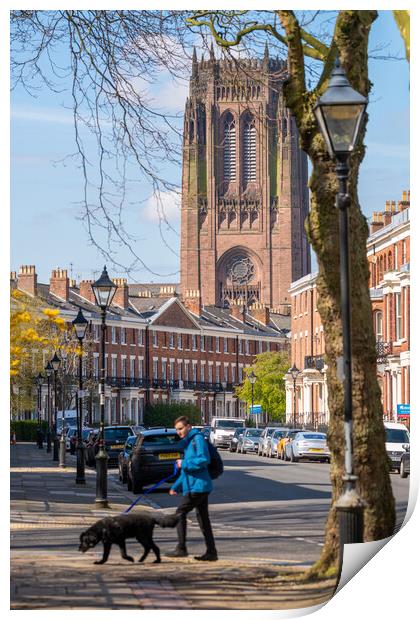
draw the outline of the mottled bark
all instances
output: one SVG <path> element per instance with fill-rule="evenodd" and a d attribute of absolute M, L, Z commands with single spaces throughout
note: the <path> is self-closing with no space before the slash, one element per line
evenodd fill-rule
<path fill-rule="evenodd" d="M 311 159 L 313 170 L 310 181 L 311 197 L 311 209 L 306 225 L 307 233 L 318 259 L 319 271 L 317 282 L 319 311 L 325 333 L 330 422 L 328 435 L 331 454 L 332 503 L 327 522 L 325 544 L 319 561 L 311 568 L 310 575 L 328 574 L 337 570 L 338 554 L 338 527 L 334 503 L 341 493 L 344 458 L 343 413 L 343 386 L 337 375 L 337 358 L 342 355 L 342 334 L 340 304 L 338 217 L 335 199 L 338 188 L 334 164 L 330 161 L 312 112 L 312 107 L 327 83 L 324 75 L 318 89 L 309 94 L 302 85 L 304 73 L 303 56 L 299 42 L 299 27 L 291 11 L 280 11 L 279 16 L 288 36 L 291 76 L 285 90 L 286 102 L 295 114 L 303 148 Z M 354 471 L 358 477 L 357 488 L 366 503 L 364 537 L 366 541 L 380 539 L 392 535 L 395 523 L 395 509 L 386 454 L 380 390 L 376 376 L 376 352 L 368 284 L 369 272 L 366 254 L 368 227 L 360 208 L 357 193 L 358 170 L 364 154 L 364 147 L 360 144 L 350 161 L 349 193 L 352 199 L 349 214 L 351 273 L 352 327 Z M 368 94 L 370 86 L 367 68 L 367 46 L 370 27 L 376 16 L 376 11 L 341 11 L 338 17 L 333 42 L 325 64 L 330 66 L 337 52 L 353 87 L 363 94 Z"/>

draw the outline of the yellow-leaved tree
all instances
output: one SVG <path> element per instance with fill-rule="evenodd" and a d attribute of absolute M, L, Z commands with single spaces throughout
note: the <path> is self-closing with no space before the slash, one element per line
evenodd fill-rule
<path fill-rule="evenodd" d="M 66 323 L 60 315 L 59 310 L 50 308 L 41 300 L 30 296 L 18 290 L 12 290 L 11 295 L 10 330 L 10 370 L 11 392 L 11 412 L 13 417 L 18 411 L 33 410 L 35 403 L 36 393 L 34 389 L 35 377 L 44 370 L 44 364 L 46 359 L 45 352 L 50 357 L 62 346 L 63 336 L 66 329 Z"/>

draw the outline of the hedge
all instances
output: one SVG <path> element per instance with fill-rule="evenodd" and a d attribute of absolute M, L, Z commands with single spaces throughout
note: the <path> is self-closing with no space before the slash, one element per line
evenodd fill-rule
<path fill-rule="evenodd" d="M 37 438 L 38 420 L 16 420 L 11 422 L 10 428 L 11 434 L 16 432 L 16 441 L 32 441 L 36 442 Z M 44 437 L 46 435 L 47 427 L 48 426 L 46 421 L 41 421 L 41 427 L 44 433 Z"/>
<path fill-rule="evenodd" d="M 159 403 L 146 408 L 144 416 L 144 424 L 147 426 L 156 426 L 173 427 L 174 421 L 179 417 L 184 415 L 188 417 L 193 425 L 201 425 L 201 413 L 199 408 L 195 405 L 187 403 L 171 403 L 169 404 Z"/>

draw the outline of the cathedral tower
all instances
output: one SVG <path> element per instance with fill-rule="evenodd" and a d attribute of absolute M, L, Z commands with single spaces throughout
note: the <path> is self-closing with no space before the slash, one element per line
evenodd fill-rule
<path fill-rule="evenodd" d="M 286 62 L 269 58 L 267 50 L 262 60 L 240 60 L 240 70 L 233 60 L 216 60 L 212 51 L 209 60 L 198 62 L 194 51 L 189 96 L 186 103 L 184 125 L 181 227 L 181 292 L 184 298 L 192 294 L 199 297 L 203 305 L 227 306 L 233 304 L 251 305 L 256 302 L 284 311 L 290 302 L 288 291 L 290 283 L 310 272 L 310 255 L 303 224 L 308 211 L 307 160 L 298 145 L 298 134 L 294 120 L 283 101 L 282 86 L 287 74 Z"/>

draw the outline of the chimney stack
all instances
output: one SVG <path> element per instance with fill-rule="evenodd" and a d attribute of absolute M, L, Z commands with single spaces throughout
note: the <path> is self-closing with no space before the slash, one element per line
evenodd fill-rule
<path fill-rule="evenodd" d="M 79 286 L 79 295 L 88 301 L 93 304 L 96 304 L 95 297 L 94 293 L 92 288 L 93 280 L 81 280 Z"/>
<path fill-rule="evenodd" d="M 251 316 L 258 321 L 267 326 L 270 322 L 270 311 L 269 307 L 268 307 L 263 304 L 259 302 L 255 302 L 250 309 Z"/>
<path fill-rule="evenodd" d="M 54 295 L 67 302 L 69 298 L 69 280 L 67 270 L 58 268 L 52 271 L 52 275 L 50 279 L 50 284 L 49 291 Z"/>
<path fill-rule="evenodd" d="M 27 293 L 35 297 L 37 293 L 37 276 L 34 265 L 21 265 L 18 276 L 18 289 Z"/>
<path fill-rule="evenodd" d="M 242 301 L 240 300 L 233 300 L 230 304 L 230 313 L 232 317 L 242 322 L 245 322 L 245 314 L 246 310 L 244 305 Z"/>
<path fill-rule="evenodd" d="M 161 298 L 169 298 L 175 296 L 175 285 L 165 285 L 160 287 L 159 296 Z"/>
<path fill-rule="evenodd" d="M 183 300 L 183 304 L 185 308 L 197 316 L 200 316 L 201 312 L 201 308 L 202 302 L 200 295 L 200 290 L 188 290 L 185 292 L 185 296 Z"/>
<path fill-rule="evenodd" d="M 113 281 L 117 286 L 117 289 L 113 298 L 112 305 L 116 305 L 126 310 L 129 308 L 129 289 L 127 284 L 127 280 L 124 278 L 114 278 Z"/>

